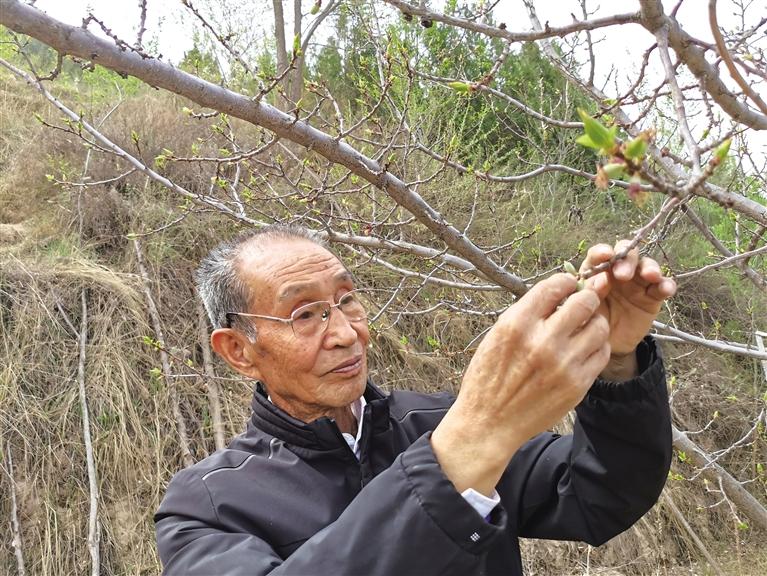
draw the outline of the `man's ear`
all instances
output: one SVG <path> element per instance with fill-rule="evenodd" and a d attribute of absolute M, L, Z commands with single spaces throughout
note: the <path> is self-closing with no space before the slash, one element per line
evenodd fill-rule
<path fill-rule="evenodd" d="M 211 335 L 211 346 L 215 352 L 221 356 L 229 365 L 240 373 L 253 379 L 257 380 L 261 378 L 261 372 L 253 361 L 255 354 L 253 348 L 255 344 L 249 340 L 247 336 L 240 331 L 229 328 L 221 328 L 213 331 Z"/>

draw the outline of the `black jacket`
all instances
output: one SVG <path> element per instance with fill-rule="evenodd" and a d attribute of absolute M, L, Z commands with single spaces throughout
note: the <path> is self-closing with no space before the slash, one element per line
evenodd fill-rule
<path fill-rule="evenodd" d="M 639 345 L 640 377 L 621 385 L 597 382 L 577 409 L 573 435 L 540 434 L 518 450 L 497 487 L 501 500 L 487 522 L 465 501 L 442 472 L 431 449 L 429 436 L 452 403 L 449 395 L 394 392 L 387 397 L 371 385 L 367 387 L 360 461 L 355 457 L 333 421 L 323 418 L 308 424 L 293 419 L 270 403 L 259 391 L 254 396 L 252 417 L 245 433 L 233 440 L 229 447 L 176 474 L 155 517 L 158 546 L 166 574 L 179 575 L 415 575 L 523 574 L 517 537 L 582 540 L 597 546 L 628 528 L 654 504 L 665 482 L 671 459 L 670 420 L 663 367 L 652 340 Z M 467 429 L 466 434 L 483 434 L 483 430 Z"/>

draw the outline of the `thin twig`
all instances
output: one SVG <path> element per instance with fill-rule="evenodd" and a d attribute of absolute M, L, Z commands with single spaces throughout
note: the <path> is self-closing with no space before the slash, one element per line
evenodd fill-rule
<path fill-rule="evenodd" d="M 160 316 L 152 294 L 150 277 L 144 263 L 140 240 L 134 237 L 133 243 L 148 309 L 160 354 L 162 371 L 170 397 L 173 415 L 175 419 L 180 448 L 185 466 L 191 466 L 194 462 L 189 443 L 186 424 L 181 411 L 177 386 L 172 376 L 172 371 L 168 354 L 165 350 L 165 340 L 161 325 Z"/>
<path fill-rule="evenodd" d="M 207 377 L 206 380 L 211 418 L 213 429 L 215 446 L 217 450 L 225 448 L 225 432 L 221 414 L 220 389 L 213 367 L 208 330 L 207 316 L 204 308 L 201 303 L 198 303 L 198 330 L 199 342 L 202 352 L 204 370 Z"/>
<path fill-rule="evenodd" d="M 18 512 L 18 508 L 11 446 L 9 441 L 6 445 L 7 462 L 11 501 L 11 527 L 12 533 L 11 546 L 13 547 L 17 565 L 17 572 L 18 576 L 25 576 L 26 573 L 22 547 L 21 528 Z"/>

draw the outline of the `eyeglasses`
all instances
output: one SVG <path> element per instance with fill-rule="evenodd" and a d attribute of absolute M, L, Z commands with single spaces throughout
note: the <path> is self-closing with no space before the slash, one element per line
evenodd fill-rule
<path fill-rule="evenodd" d="M 365 294 L 364 290 L 356 289 L 344 294 L 339 300 L 337 304 L 332 304 L 327 301 L 319 301 L 304 305 L 292 312 L 290 318 L 284 318 L 254 314 L 235 312 L 226 312 L 226 319 L 231 327 L 232 316 L 241 316 L 251 318 L 257 318 L 276 321 L 291 325 L 295 336 L 311 337 L 322 333 L 326 330 L 332 309 L 337 308 L 341 311 L 349 322 L 358 322 L 367 319 L 367 312 L 359 297 Z"/>

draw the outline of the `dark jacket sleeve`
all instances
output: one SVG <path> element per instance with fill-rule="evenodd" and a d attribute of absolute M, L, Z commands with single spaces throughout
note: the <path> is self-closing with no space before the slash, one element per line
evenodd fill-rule
<path fill-rule="evenodd" d="M 476 572 L 482 564 L 484 552 L 506 531 L 506 516 L 500 509 L 489 522 L 484 521 L 456 491 L 439 466 L 430 445 L 429 434 L 425 434 L 395 460 L 392 466 L 373 479 L 358 495 L 337 520 L 308 540 L 283 561 L 265 541 L 252 534 L 226 532 L 218 527 L 217 513 L 203 480 L 199 476 L 183 471 L 174 478 L 158 513 L 156 526 L 158 547 L 166 575 L 252 575 L 393 575 L 463 575 Z"/>
<path fill-rule="evenodd" d="M 637 349 L 640 373 L 636 379 L 620 384 L 597 381 L 576 410 L 577 416 L 572 435 L 542 434 L 532 439 L 515 454 L 498 488 L 503 503 L 509 512 L 511 527 L 519 536 L 563 540 L 580 540 L 595 545 L 601 544 L 630 527 L 657 501 L 666 480 L 671 460 L 671 422 L 663 363 L 654 341 L 647 337 Z"/>

